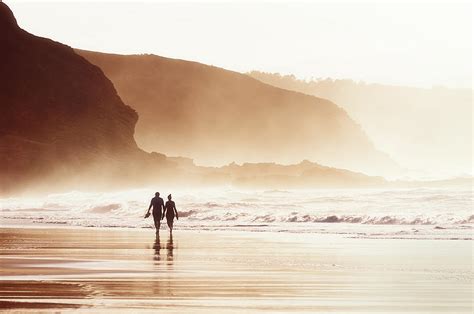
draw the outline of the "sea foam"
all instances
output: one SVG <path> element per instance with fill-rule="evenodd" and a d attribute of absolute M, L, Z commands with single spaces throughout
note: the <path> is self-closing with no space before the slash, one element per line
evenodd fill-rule
<path fill-rule="evenodd" d="M 230 189 L 207 189 L 205 190 L 162 191 L 163 196 L 172 191 L 181 218 L 176 225 L 177 229 L 237 230 L 292 232 L 316 232 L 367 235 L 375 234 L 389 237 L 406 233 L 410 235 L 434 235 L 444 238 L 469 238 L 474 224 L 472 189 L 408 189 L 386 190 L 306 190 L 284 191 L 242 191 Z M 37 223 L 49 223 L 74 226 L 99 227 L 153 228 L 152 218 L 145 220 L 143 216 L 155 191 L 151 189 L 141 189 L 117 192 L 72 192 L 29 198 L 22 197 L 1 199 L 1 217 L 20 224 Z"/>

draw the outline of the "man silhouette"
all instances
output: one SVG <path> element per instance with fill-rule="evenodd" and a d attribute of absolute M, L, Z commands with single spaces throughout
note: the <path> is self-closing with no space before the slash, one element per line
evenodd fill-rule
<path fill-rule="evenodd" d="M 156 233 L 159 233 L 160 225 L 160 221 L 165 210 L 164 203 L 163 199 L 159 197 L 161 193 L 157 192 L 156 192 L 154 197 L 151 200 L 147 213 L 145 214 L 145 218 L 149 217 L 150 215 L 150 210 L 153 206 L 153 214 L 154 222 L 156 230 Z"/>

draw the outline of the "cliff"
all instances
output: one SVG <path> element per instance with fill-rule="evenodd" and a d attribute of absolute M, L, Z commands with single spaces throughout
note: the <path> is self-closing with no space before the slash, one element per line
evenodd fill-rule
<path fill-rule="evenodd" d="M 344 170 L 325 167 L 307 161 L 287 166 L 270 163 L 231 165 L 218 168 L 196 166 L 191 158 L 171 157 L 156 152 L 148 153 L 139 148 L 134 139 L 134 128 L 138 117 L 137 113 L 123 102 L 111 82 L 97 66 L 91 64 L 69 47 L 45 38 L 36 37 L 19 28 L 11 11 L 5 4 L 0 3 L 0 59 L 2 63 L 0 73 L 0 195 L 21 192 L 56 192 L 74 189 L 91 190 L 158 185 L 173 188 L 229 185 L 252 188 L 283 187 L 353 187 L 383 184 L 384 180 Z M 321 124 L 332 123 L 322 120 L 336 116 L 342 121 L 350 121 L 345 113 L 334 105 L 321 99 L 320 105 L 314 98 L 273 88 L 242 75 L 197 64 L 190 65 L 197 68 L 189 73 L 189 63 L 177 61 L 178 68 L 171 67 L 169 76 L 173 76 L 178 87 L 172 85 L 158 89 L 170 103 L 165 103 L 151 86 L 147 89 L 134 85 L 138 90 L 150 94 L 163 105 L 168 104 L 163 113 L 152 106 L 139 114 L 153 126 L 153 138 L 167 142 L 167 135 L 191 145 L 210 136 L 212 142 L 221 144 L 213 147 L 215 155 L 228 157 L 240 149 L 247 153 L 253 147 L 255 155 L 262 151 L 265 143 L 281 142 L 276 152 L 284 153 L 288 146 L 301 147 L 295 129 L 301 130 L 302 126 L 291 123 L 291 104 L 302 99 L 309 102 L 296 111 L 301 120 L 299 110 L 306 110 L 308 115 L 322 114 Z M 294 138 L 294 142 L 284 143 L 290 138 L 272 138 L 282 131 L 269 129 L 275 118 Z M 198 96 L 184 102 L 178 101 L 189 88 Z M 241 82 L 246 91 L 241 99 L 237 94 L 236 82 Z M 240 128 L 239 132 L 254 132 L 241 137 L 224 123 Z M 229 92 L 228 98 L 221 109 L 215 101 Z M 181 82 L 180 75 L 193 76 L 195 71 L 198 78 Z M 221 79 L 223 86 L 218 84 L 215 97 L 211 86 Z M 251 85 L 255 98 L 263 103 L 263 108 L 248 93 Z M 280 118 L 271 112 L 265 113 L 264 108 L 274 107 Z M 324 126 L 307 124 L 306 128 L 320 130 Z M 208 83 L 203 83 L 202 70 L 209 75 Z M 162 144 L 156 151 L 164 151 L 168 147 Z M 218 71 L 222 77 L 217 79 L 212 71 Z M 174 103 L 169 91 L 176 91 Z M 258 126 L 262 126 L 263 136 L 258 132 Z M 217 132 L 216 125 L 222 134 L 213 134 L 208 132 Z M 211 102 L 196 101 L 204 97 Z M 152 70 L 150 76 L 155 79 L 156 72 Z M 245 146 L 245 138 L 253 146 Z M 202 129 L 202 123 L 212 126 Z M 183 112 L 183 108 L 189 109 L 191 113 Z M 246 106 L 244 111 L 239 110 L 240 106 Z M 265 126 L 265 114 L 269 122 Z M 196 136 L 189 130 L 200 133 Z M 340 132 L 335 129 L 332 136 Z"/>
<path fill-rule="evenodd" d="M 309 159 L 324 164 L 372 173 L 386 173 L 397 169 L 396 164 L 386 155 L 376 150 L 360 126 L 353 121 L 344 110 L 328 100 L 274 87 L 242 74 L 202 64 L 150 55 L 117 55 L 75 50 L 92 63 L 100 67 L 115 86 L 120 96 L 140 114 L 135 136 L 139 146 L 148 151 L 156 150 L 169 155 L 184 155 L 195 159 L 198 164 L 219 165 L 235 162 L 261 162 L 296 163 L 303 159 Z"/>
<path fill-rule="evenodd" d="M 124 163 L 130 162 L 133 158 L 155 160 L 138 148 L 134 139 L 134 128 L 138 117 L 136 112 L 122 102 L 113 85 L 100 69 L 75 53 L 72 48 L 45 38 L 37 37 L 19 28 L 12 12 L 5 3 L 0 3 L 0 61 L 0 174 L 0 192 L 6 192 L 27 183 L 31 186 L 44 182 L 61 185 L 65 178 L 78 182 L 88 171 L 91 176 L 95 176 L 95 181 L 110 180 L 110 175 L 122 172 L 124 178 L 131 174 L 120 169 Z M 103 179 L 103 175 L 109 176 Z"/>

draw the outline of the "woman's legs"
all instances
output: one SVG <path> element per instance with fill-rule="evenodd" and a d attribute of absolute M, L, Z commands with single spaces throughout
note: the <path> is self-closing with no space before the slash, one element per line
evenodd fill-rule
<path fill-rule="evenodd" d="M 174 219 L 173 218 L 171 219 L 167 219 L 167 223 L 170 230 L 170 234 L 172 232 L 173 228 L 173 223 Z"/>

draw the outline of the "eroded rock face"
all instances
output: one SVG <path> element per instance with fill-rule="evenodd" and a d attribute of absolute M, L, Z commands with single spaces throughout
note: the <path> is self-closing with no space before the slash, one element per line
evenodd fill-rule
<path fill-rule="evenodd" d="M 20 181 L 59 172 L 71 175 L 100 160 L 119 160 L 125 156 L 141 153 L 134 140 L 134 128 L 138 117 L 136 112 L 122 102 L 113 85 L 100 69 L 75 53 L 73 49 L 63 44 L 35 36 L 19 28 L 13 14 L 6 4 L 0 2 L 0 153 L 1 189 L 9 189 Z"/>
<path fill-rule="evenodd" d="M 149 151 L 155 150 L 170 155 L 190 156 L 199 164 L 220 165 L 232 162 L 260 162 L 295 163 L 307 159 L 327 165 L 362 171 L 370 170 L 374 173 L 397 166 L 388 156 L 376 150 L 360 126 L 353 121 L 344 110 L 328 100 L 268 85 L 243 74 L 203 64 L 151 55 L 116 55 L 77 50 L 79 54 L 100 67 L 116 87 L 120 97 L 140 114 L 136 132 L 136 139 L 140 147 Z"/>

